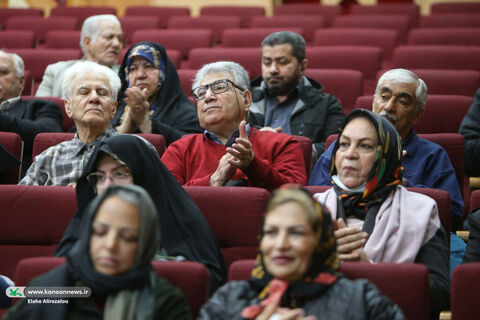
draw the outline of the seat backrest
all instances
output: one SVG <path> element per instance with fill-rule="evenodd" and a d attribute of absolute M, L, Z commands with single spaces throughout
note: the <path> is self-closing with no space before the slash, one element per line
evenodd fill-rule
<path fill-rule="evenodd" d="M 176 16 L 172 17 L 168 20 L 167 27 L 169 29 L 207 29 L 211 30 L 213 39 L 213 43 L 218 43 L 221 39 L 221 35 L 223 30 L 229 28 L 239 28 L 241 24 L 241 18 L 233 15 L 228 16 L 203 16 L 198 17 L 180 16 Z"/>
<path fill-rule="evenodd" d="M 219 61 L 233 61 L 238 63 L 244 67 L 248 73 L 251 79 L 261 75 L 261 55 L 262 53 L 260 47 L 256 48 L 222 48 L 219 47 L 215 48 L 195 48 L 190 51 L 187 63 L 187 69 L 200 69 L 204 64 Z"/>
<path fill-rule="evenodd" d="M 0 25 L 3 29 L 8 18 L 10 18 L 16 16 L 23 16 L 40 17 L 44 15 L 43 9 L 39 9 L 13 8 L 7 8 L 4 7 L 0 8 Z"/>
<path fill-rule="evenodd" d="M 12 49 L 17 48 L 34 48 L 36 44 L 35 33 L 30 30 L 4 30 L 0 32 L 0 42 L 2 48 L 8 48 Z"/>
<path fill-rule="evenodd" d="M 476 319 L 480 313 L 480 305 L 478 302 L 478 297 L 480 293 L 480 263 L 465 263 L 467 264 L 462 264 L 454 268 L 451 280 L 451 320 Z"/>
<path fill-rule="evenodd" d="M 374 79 L 378 70 L 381 68 L 381 61 L 382 51 L 379 47 L 359 46 L 331 46 L 325 47 L 307 47 L 306 56 L 309 61 L 308 68 L 333 69 L 349 69 L 361 71 L 365 79 Z"/>
<path fill-rule="evenodd" d="M 0 132 L 0 145 L 2 146 L 9 152 L 14 156 L 21 162 L 23 157 L 23 142 L 21 138 L 17 133 L 9 132 Z M 21 165 L 19 165 L 10 167 L 2 173 L 0 175 L 0 184 L 17 184 L 19 181 L 21 170 Z"/>
<path fill-rule="evenodd" d="M 285 28 L 277 27 L 260 28 L 254 27 L 256 28 L 250 27 L 252 28 L 231 28 L 223 30 L 221 44 L 222 42 L 222 47 L 257 48 L 261 48 L 262 41 L 269 35 L 272 33 L 285 30 Z M 301 28 L 288 28 L 288 30 L 302 35 L 303 31 Z"/>
<path fill-rule="evenodd" d="M 325 192 L 326 191 L 332 187 L 333 186 L 305 186 L 305 189 L 309 190 L 312 194 L 321 193 Z"/>
<path fill-rule="evenodd" d="M 85 19 L 89 17 L 94 15 L 98 15 L 107 14 L 116 15 L 116 10 L 114 7 L 100 6 L 84 6 L 80 7 L 64 6 L 59 7 L 51 8 L 50 15 L 53 16 L 67 16 L 76 17 L 78 20 L 78 28 L 80 29 Z"/>
<path fill-rule="evenodd" d="M 477 209 L 480 208 L 480 190 L 473 190 L 470 197 L 470 208 L 472 212 Z"/>
<path fill-rule="evenodd" d="M 306 68 L 305 75 L 321 83 L 323 87 L 323 92 L 332 94 L 340 100 L 345 114 L 348 114 L 354 107 L 356 99 L 363 94 L 363 73 L 357 70 L 337 69 L 322 69 Z"/>
<path fill-rule="evenodd" d="M 304 158 L 307 177 L 309 177 L 312 169 L 312 155 L 313 151 L 312 140 L 309 138 L 304 136 L 298 135 L 293 135 L 294 138 L 300 143 L 302 150 Z"/>
<path fill-rule="evenodd" d="M 17 262 L 24 258 L 36 256 L 50 256 L 60 241 L 70 221 L 77 209 L 76 197 L 74 188 L 58 186 L 35 186 L 13 185 L 0 185 L 0 220 L 9 222 L 0 224 L 0 252 L 2 259 L 0 266 L 0 273 L 12 278 Z"/>
<path fill-rule="evenodd" d="M 23 94 L 22 99 L 27 101 L 33 99 L 39 99 L 48 100 L 54 102 L 58 105 L 62 112 L 63 120 L 63 127 L 64 131 L 67 131 L 74 126 L 74 122 L 72 118 L 69 117 L 66 113 L 63 99 L 59 97 L 40 97 L 29 95 L 24 95 Z"/>
<path fill-rule="evenodd" d="M 153 16 L 126 16 L 118 18 L 122 27 L 124 40 L 126 45 L 133 43 L 131 38 L 134 32 L 139 30 L 150 29 L 156 29 L 160 27 L 161 22 L 159 17 Z"/>
<path fill-rule="evenodd" d="M 177 73 L 179 77 L 182 88 L 184 92 L 188 97 L 192 97 L 192 86 L 194 78 L 197 72 L 197 70 L 191 69 L 179 69 L 178 68 Z"/>
<path fill-rule="evenodd" d="M 203 6 L 200 10 L 200 16 L 216 16 L 233 15 L 241 18 L 241 27 L 249 27 L 252 17 L 259 16 L 265 16 L 265 11 L 264 7 L 248 6 L 227 6 L 222 5 L 220 6 Z"/>
<path fill-rule="evenodd" d="M 63 17 L 51 17 L 47 18 L 41 17 L 12 17 L 7 20 L 6 27 L 7 30 L 30 30 L 34 31 L 36 36 L 39 43 L 44 43 L 46 39 L 46 35 L 48 31 L 53 30 L 75 30 L 79 20 L 75 17 Z"/>
<path fill-rule="evenodd" d="M 52 30 L 47 32 L 46 37 L 45 44 L 45 48 L 50 49 L 78 49 L 81 37 L 81 31 L 75 30 Z"/>
<path fill-rule="evenodd" d="M 161 158 L 166 149 L 166 142 L 164 136 L 160 134 L 150 133 L 138 133 L 137 135 L 144 138 L 154 146 L 160 158 Z"/>
<path fill-rule="evenodd" d="M 164 7 L 158 6 L 142 6 L 130 6 L 126 8 L 125 15 L 124 17 L 137 16 L 152 16 L 160 19 L 160 23 L 159 27 L 166 27 L 169 18 L 175 16 L 190 16 L 190 9 L 187 7 L 170 7 L 162 6 Z"/>
<path fill-rule="evenodd" d="M 352 15 L 393 15 L 406 15 L 410 17 L 410 27 L 414 29 L 417 25 L 420 14 L 420 8 L 416 3 L 402 3 L 382 3 L 372 6 L 362 5 L 356 4 L 352 5 L 349 9 L 349 13 Z"/>
<path fill-rule="evenodd" d="M 292 27 L 295 28 L 302 28 L 302 33 L 307 43 L 311 43 L 314 37 L 314 33 L 316 29 L 324 28 L 326 24 L 323 17 L 317 15 L 307 14 L 303 15 L 282 15 L 271 17 L 263 17 L 259 16 L 251 18 L 250 28 L 280 27 L 282 27 L 287 30 Z"/>
<path fill-rule="evenodd" d="M 431 10 L 431 14 L 434 15 L 441 13 L 480 13 L 480 3 L 470 2 L 451 2 L 443 3 L 437 2 L 439 3 L 432 3 Z"/>
<path fill-rule="evenodd" d="M 227 267 L 235 260 L 255 258 L 257 245 L 257 234 L 258 234 L 266 204 L 269 197 L 269 192 L 263 188 L 245 187 L 226 187 L 218 188 L 212 187 L 184 186 L 185 190 L 195 202 L 205 217 L 213 232 L 221 250 Z"/>
<path fill-rule="evenodd" d="M 275 7 L 275 16 L 284 15 L 296 15 L 313 14 L 321 16 L 325 19 L 326 27 L 330 27 L 332 25 L 334 18 L 342 13 L 342 9 L 341 6 L 322 5 L 310 3 L 284 3 L 286 4 L 279 5 Z"/>
<path fill-rule="evenodd" d="M 139 30 L 134 32 L 132 36 L 132 43 L 136 43 L 142 41 L 150 41 L 162 44 L 163 47 L 167 49 L 171 49 L 179 51 L 183 59 L 187 59 L 189 51 L 193 48 L 208 48 L 212 46 L 213 42 L 213 32 L 209 29 L 165 29 L 161 30 L 157 29 L 147 29 L 145 30 Z"/>
<path fill-rule="evenodd" d="M 433 15 L 423 16 L 420 18 L 419 25 L 420 28 L 465 28 L 463 27 L 472 28 L 476 28 L 480 27 L 480 13 L 443 13 Z"/>
<path fill-rule="evenodd" d="M 340 270 L 348 279 L 355 279 L 366 278 L 371 282 L 382 292 L 397 304 L 402 310 L 406 318 L 410 320 L 421 319 L 428 319 L 429 311 L 429 290 L 428 269 L 425 265 L 404 263 L 400 264 L 386 263 L 367 264 L 363 263 L 347 262 L 342 262 Z"/>
<path fill-rule="evenodd" d="M 478 28 L 419 28 L 417 29 L 411 29 L 408 36 L 407 45 L 457 45 L 480 46 L 480 33 Z"/>

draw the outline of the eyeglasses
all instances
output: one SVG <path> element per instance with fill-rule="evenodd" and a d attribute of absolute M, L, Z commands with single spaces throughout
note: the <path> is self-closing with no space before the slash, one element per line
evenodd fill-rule
<path fill-rule="evenodd" d="M 95 172 L 88 174 L 86 178 L 88 182 L 92 184 L 93 185 L 100 185 L 104 184 L 109 178 L 112 182 L 120 184 L 125 183 L 131 178 L 131 173 L 129 172 L 125 169 L 121 169 L 113 172 L 111 175 L 100 172 Z"/>
<path fill-rule="evenodd" d="M 236 88 L 242 91 L 243 93 L 244 89 L 237 85 L 235 83 L 228 79 L 221 79 L 208 84 L 196 87 L 192 91 L 193 96 L 195 100 L 199 101 L 204 99 L 206 95 L 208 89 L 209 87 L 214 94 L 219 94 L 227 91 L 228 89 L 228 84 L 230 83 Z"/>

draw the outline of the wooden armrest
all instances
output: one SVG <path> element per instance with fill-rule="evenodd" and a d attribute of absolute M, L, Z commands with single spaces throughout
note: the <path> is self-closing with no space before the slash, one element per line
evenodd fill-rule
<path fill-rule="evenodd" d="M 472 190 L 476 189 L 480 189 L 480 177 L 470 177 L 469 181 L 470 187 Z"/>
<path fill-rule="evenodd" d="M 439 316 L 439 320 L 451 320 L 451 311 L 442 311 Z"/>
<path fill-rule="evenodd" d="M 469 236 L 469 231 L 463 230 L 458 230 L 460 231 L 456 231 L 456 235 L 460 237 L 461 238 L 466 242 L 468 242 Z"/>

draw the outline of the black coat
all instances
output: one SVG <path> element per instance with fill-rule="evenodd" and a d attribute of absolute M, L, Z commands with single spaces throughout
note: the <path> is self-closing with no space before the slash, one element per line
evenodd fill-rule
<path fill-rule="evenodd" d="M 475 93 L 473 102 L 463 120 L 460 126 L 459 133 L 462 134 L 465 140 L 465 151 L 464 153 L 465 157 L 464 161 L 465 167 L 465 173 L 469 176 L 480 176 L 480 167 L 478 164 L 480 161 L 480 88 Z"/>

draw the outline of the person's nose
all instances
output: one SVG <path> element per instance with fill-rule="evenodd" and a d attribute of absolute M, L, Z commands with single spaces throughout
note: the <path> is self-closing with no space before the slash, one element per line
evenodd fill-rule
<path fill-rule="evenodd" d="M 211 88 L 212 87 L 208 87 L 205 94 L 205 102 L 208 102 L 212 100 L 216 99 L 216 97 L 215 92 L 214 94 Z"/>
<path fill-rule="evenodd" d="M 349 159 L 354 159 L 358 157 L 358 154 L 356 146 L 352 143 L 346 151 L 345 153 L 345 157 Z"/>
<path fill-rule="evenodd" d="M 90 92 L 89 99 L 89 103 L 98 103 L 99 99 L 99 97 L 96 91 L 97 90 L 93 90 Z"/>
<path fill-rule="evenodd" d="M 122 47 L 120 46 L 124 46 L 123 45 L 122 41 L 118 38 L 117 37 L 113 37 L 112 42 L 112 46 L 116 47 L 117 48 Z"/>
<path fill-rule="evenodd" d="M 112 230 L 110 230 L 105 237 L 105 247 L 110 250 L 114 250 L 118 244 L 118 234 Z"/>
<path fill-rule="evenodd" d="M 395 97 L 392 96 L 386 103 L 384 106 L 384 110 L 388 112 L 389 113 L 394 113 L 395 111 Z"/>
<path fill-rule="evenodd" d="M 288 249 L 290 244 L 289 239 L 287 232 L 279 232 L 279 233 L 276 239 L 275 244 L 276 249 L 281 250 L 283 250 Z"/>
<path fill-rule="evenodd" d="M 269 68 L 270 75 L 271 74 L 278 74 L 279 70 L 278 68 L 278 64 L 274 62 L 272 62 Z"/>
<path fill-rule="evenodd" d="M 146 77 L 146 70 L 143 66 L 139 66 L 139 67 L 136 72 L 136 77 L 142 79 Z"/>

